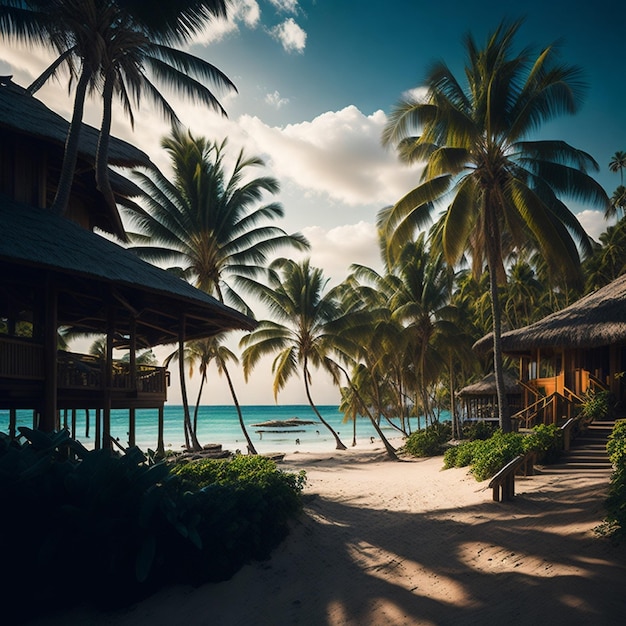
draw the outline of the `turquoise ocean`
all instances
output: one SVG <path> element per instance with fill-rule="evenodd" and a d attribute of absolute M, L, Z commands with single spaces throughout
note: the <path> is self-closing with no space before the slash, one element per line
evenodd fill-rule
<path fill-rule="evenodd" d="M 289 453 L 299 451 L 331 451 L 335 449 L 334 439 L 308 405 L 243 405 L 241 409 L 246 427 L 258 453 L 280 452 Z M 200 406 L 198 416 L 198 439 L 201 444 L 221 444 L 224 450 L 246 452 L 246 442 L 241 429 L 235 407 L 231 405 Z M 166 405 L 164 415 L 164 442 L 167 450 L 180 451 L 184 447 L 183 406 Z M 136 411 L 136 444 L 141 450 L 156 449 L 158 414 L 156 410 L 142 409 Z M 352 447 L 354 422 L 344 423 L 337 406 L 318 406 L 320 413 L 339 435 L 345 445 Z M 90 437 L 86 436 L 86 410 L 77 410 L 76 415 L 76 438 L 88 448 L 93 447 L 93 434 L 95 430 L 95 411 L 90 411 L 89 422 Z M 128 410 L 113 410 L 111 416 L 111 435 L 127 447 L 128 435 Z M 356 439 L 358 447 L 369 447 L 380 441 L 369 419 L 357 417 L 356 430 Z M 294 418 L 315 422 L 310 425 L 299 425 L 295 428 L 267 428 L 256 425 L 271 420 L 286 420 Z M 17 411 L 17 425 L 32 427 L 32 411 Z M 383 421 L 381 427 L 387 438 L 396 438 L 402 435 L 399 431 Z M 8 433 L 9 411 L 0 411 L 0 431 Z M 411 418 L 410 430 L 418 429 L 417 419 Z M 67 414 L 68 427 L 71 427 L 72 416 L 69 410 Z"/>

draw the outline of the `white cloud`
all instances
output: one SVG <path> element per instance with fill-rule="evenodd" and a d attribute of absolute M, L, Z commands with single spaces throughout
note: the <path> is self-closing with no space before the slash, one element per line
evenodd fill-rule
<path fill-rule="evenodd" d="M 417 183 L 419 171 L 402 165 L 393 152 L 384 150 L 381 144 L 381 133 L 387 118 L 381 110 L 367 117 L 354 106 L 349 106 L 340 111 L 325 113 L 310 121 L 289 125 L 283 128 L 267 126 L 258 117 L 242 116 L 239 121 L 240 126 L 256 144 L 255 149 L 267 154 L 278 179 L 287 179 L 310 192 L 326 196 L 332 200 L 352 206 L 375 205 L 383 206 L 394 203 Z"/>
<path fill-rule="evenodd" d="M 365 265 L 380 271 L 381 265 L 376 226 L 363 220 L 355 224 L 347 224 L 328 229 L 317 226 L 304 227 L 301 232 L 309 241 L 312 247 L 309 252 L 291 256 L 298 259 L 309 257 L 312 266 L 322 269 L 325 277 L 329 280 L 329 286 L 337 285 L 348 275 L 350 265 L 355 264 Z"/>
<path fill-rule="evenodd" d="M 238 24 L 240 23 L 249 28 L 256 28 L 260 21 L 261 13 L 259 5 L 256 0 L 231 0 L 229 4 L 227 18 L 225 19 L 212 19 L 205 27 L 201 33 L 197 34 L 193 43 L 206 44 L 214 43 L 239 30 Z"/>
<path fill-rule="evenodd" d="M 271 35 L 282 44 L 285 51 L 302 53 L 305 49 L 307 36 L 306 32 L 297 24 L 293 18 L 289 18 L 282 23 L 276 26 L 270 30 Z"/>
<path fill-rule="evenodd" d="M 271 106 L 278 110 L 289 103 L 289 99 L 281 97 L 279 91 L 273 91 L 275 92 L 266 94 L 265 98 L 265 102 Z"/>
<path fill-rule="evenodd" d="M 290 13 L 296 13 L 298 9 L 298 0 L 270 0 L 271 4 L 278 10 Z"/>
<path fill-rule="evenodd" d="M 588 235 L 589 235 L 596 241 L 598 241 L 599 235 L 605 231 L 610 224 L 606 220 L 602 211 L 586 209 L 576 214 L 576 216 Z"/>

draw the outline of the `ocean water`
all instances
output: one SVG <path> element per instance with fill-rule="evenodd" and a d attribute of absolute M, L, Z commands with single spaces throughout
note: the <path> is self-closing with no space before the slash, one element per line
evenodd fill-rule
<path fill-rule="evenodd" d="M 331 451 L 335 449 L 334 438 L 308 405 L 243 405 L 242 409 L 243 419 L 250 437 L 258 453 L 280 452 L 289 453 L 299 451 Z M 246 441 L 241 429 L 235 407 L 230 405 L 213 406 L 200 406 L 198 416 L 198 439 L 201 444 L 221 444 L 224 450 L 246 452 Z M 184 448 L 183 406 L 166 405 L 164 415 L 164 442 L 166 450 L 179 451 Z M 149 409 L 136 410 L 136 444 L 141 450 L 156 449 L 157 439 L 158 411 Z M 345 422 L 337 406 L 318 406 L 320 413 L 339 435 L 345 446 L 352 447 L 354 426 L 353 421 Z M 128 445 L 128 410 L 112 410 L 111 415 L 111 434 L 124 446 Z M 358 447 L 369 447 L 380 441 L 369 418 L 357 418 L 356 429 L 356 441 Z M 95 411 L 90 411 L 89 422 L 90 437 L 86 436 L 86 412 L 80 409 L 76 414 L 76 438 L 89 448 L 93 447 L 93 435 L 95 431 Z M 286 420 L 293 418 L 314 421 L 312 425 L 300 426 L 292 429 L 282 428 L 276 429 L 260 427 L 255 425 L 271 420 Z M 17 411 L 17 425 L 32 427 L 32 411 Z M 380 426 L 387 438 L 396 438 L 402 435 L 399 431 L 383 421 Z M 2 410 L 0 414 L 0 431 L 8 432 L 9 412 Z M 411 418 L 410 425 L 411 431 L 418 428 L 417 418 Z M 67 412 L 68 427 L 71 427 L 71 413 Z"/>

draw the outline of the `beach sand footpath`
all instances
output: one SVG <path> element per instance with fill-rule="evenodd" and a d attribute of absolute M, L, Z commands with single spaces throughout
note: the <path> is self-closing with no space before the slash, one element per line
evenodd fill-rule
<path fill-rule="evenodd" d="M 504 625 L 623 625 L 626 614 L 626 550 L 593 533 L 603 516 L 609 474 L 539 473 L 530 477 L 517 477 L 515 501 L 496 504 L 486 482 L 479 483 L 463 469 L 442 470 L 442 457 L 389 462 L 382 448 L 374 447 L 318 454 L 301 452 L 286 455 L 280 466 L 287 471 L 307 470 L 304 513 L 268 561 L 247 565 L 228 581 L 194 588 L 180 586 L 168 588 L 136 605 L 106 614 L 80 608 L 53 619 L 32 622 L 44 626 L 164 625 L 273 626 L 307 625 L 316 626 Z"/>

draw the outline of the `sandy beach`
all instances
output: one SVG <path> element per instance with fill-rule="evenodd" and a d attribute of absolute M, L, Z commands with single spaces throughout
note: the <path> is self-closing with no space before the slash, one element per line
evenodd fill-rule
<path fill-rule="evenodd" d="M 325 453 L 299 452 L 287 455 L 280 466 L 287 471 L 307 470 L 304 513 L 267 562 L 249 564 L 228 581 L 195 588 L 171 587 L 129 608 L 106 614 L 80 608 L 53 619 L 32 622 L 41 626 L 167 625 L 301 625 L 356 626 L 534 624 L 603 625 L 622 624 L 626 613 L 626 549 L 597 536 L 593 529 L 602 521 L 609 474 L 550 473 L 548 468 L 517 480 L 515 501 L 496 504 L 486 483 L 479 483 L 463 469 L 442 470 L 442 458 L 390 462 L 380 447 Z"/>

